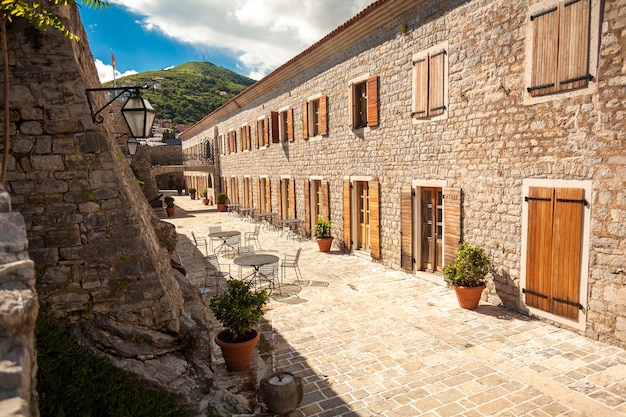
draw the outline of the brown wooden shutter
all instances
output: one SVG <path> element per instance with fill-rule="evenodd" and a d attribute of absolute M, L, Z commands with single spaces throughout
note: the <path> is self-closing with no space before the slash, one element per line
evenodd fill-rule
<path fill-rule="evenodd" d="M 348 94 L 349 104 L 348 102 L 349 116 L 349 128 L 354 130 L 355 126 L 355 120 L 357 112 L 356 105 L 357 101 L 355 83 L 350 84 L 350 89 Z"/>
<path fill-rule="evenodd" d="M 289 209 L 288 218 L 291 219 L 295 219 L 296 217 L 296 209 L 295 204 L 296 200 L 295 193 L 295 179 L 290 179 L 289 181 L 288 179 L 289 193 Z"/>
<path fill-rule="evenodd" d="M 444 83 L 445 79 L 445 61 L 446 51 L 441 51 L 430 56 L 429 69 L 429 105 L 428 114 L 430 117 L 443 114 L 445 110 L 445 94 L 444 96 L 445 87 Z"/>
<path fill-rule="evenodd" d="M 322 210 L 321 216 L 325 219 L 330 219 L 330 210 L 329 187 L 329 182 L 326 180 L 321 180 L 321 190 L 322 206 L 321 210 Z"/>
<path fill-rule="evenodd" d="M 462 227 L 461 223 L 462 205 L 462 192 L 461 188 L 451 187 L 446 187 L 443 189 L 444 197 L 444 254 L 444 265 L 452 264 L 458 247 L 462 240 Z"/>
<path fill-rule="evenodd" d="M 264 125 L 263 142 L 265 146 L 269 146 L 270 142 L 270 118 L 268 117 L 264 119 Z"/>
<path fill-rule="evenodd" d="M 560 13 L 561 21 L 559 32 L 559 55 L 558 59 L 559 75 L 558 79 L 559 83 L 559 90 L 564 90 L 585 87 L 588 85 L 589 77 L 589 53 L 590 31 L 590 0 L 579 0 L 564 3 L 561 7 Z"/>
<path fill-rule="evenodd" d="M 280 219 L 282 220 L 286 219 L 283 212 L 282 207 L 282 179 L 278 179 L 277 194 L 277 198 L 278 214 Z"/>
<path fill-rule="evenodd" d="M 255 129 L 255 146 L 257 149 L 260 147 L 261 139 L 260 141 L 261 135 L 261 134 L 259 130 L 259 126 L 258 121 L 257 121 Z"/>
<path fill-rule="evenodd" d="M 524 289 L 526 305 L 549 312 L 549 301 L 551 284 L 550 280 L 552 241 L 553 203 L 553 188 L 529 187 L 529 193 L 527 198 L 528 212 L 527 247 L 526 272 L 526 288 Z"/>
<path fill-rule="evenodd" d="M 401 193 L 401 262 L 401 267 L 406 270 L 413 271 L 413 261 L 414 257 L 413 250 L 413 217 L 412 202 L 413 190 L 411 186 L 402 186 Z"/>
<path fill-rule="evenodd" d="M 280 143 L 279 130 L 279 116 L 278 112 L 271 112 L 271 135 L 272 143 Z"/>
<path fill-rule="evenodd" d="M 584 202 L 584 189 L 556 188 L 555 193 L 553 234 L 551 270 L 551 285 L 552 307 L 551 311 L 555 314 L 578 321 L 580 299 L 580 282 Z"/>
<path fill-rule="evenodd" d="M 367 81 L 367 126 L 378 126 L 378 76 L 371 76 Z"/>
<path fill-rule="evenodd" d="M 373 259 L 381 259 L 380 230 L 380 206 L 379 202 L 380 196 L 380 190 L 379 181 L 373 180 L 368 182 L 369 188 L 370 222 L 370 254 Z"/>
<path fill-rule="evenodd" d="M 271 197 L 271 181 L 268 177 L 265 182 L 265 211 L 268 212 L 272 212 Z"/>
<path fill-rule="evenodd" d="M 289 143 L 294 141 L 294 136 L 293 115 L 293 108 L 289 108 L 287 111 L 287 133 Z"/>
<path fill-rule="evenodd" d="M 251 127 L 252 126 L 248 125 L 246 127 L 246 141 L 248 149 L 250 150 L 252 149 L 251 136 Z"/>
<path fill-rule="evenodd" d="M 257 211 L 259 212 L 263 211 L 264 205 L 263 205 L 261 189 L 262 187 L 261 182 L 261 178 L 257 178 L 257 187 L 256 185 L 257 191 L 257 203 L 256 208 L 257 206 Z"/>
<path fill-rule="evenodd" d="M 415 91 L 414 104 L 415 106 L 413 114 L 415 118 L 423 118 L 428 117 L 428 76 L 429 58 L 427 57 L 421 58 L 414 62 L 415 80 Z"/>
<path fill-rule="evenodd" d="M 303 138 L 306 139 L 309 137 L 308 130 L 308 104 L 309 103 L 305 102 L 302 105 L 302 128 Z"/>
<path fill-rule="evenodd" d="M 304 226 L 306 231 L 310 231 L 313 220 L 311 218 L 310 201 L 311 201 L 310 196 L 310 181 L 306 179 L 304 181 L 304 207 L 305 211 Z"/>
<path fill-rule="evenodd" d="M 557 7 L 542 11 L 530 17 L 533 32 L 531 84 L 529 90 L 531 96 L 550 94 L 557 91 L 557 70 L 559 22 L 559 11 Z"/>
<path fill-rule="evenodd" d="M 351 188 L 351 184 L 349 180 L 344 180 L 343 189 L 343 239 L 344 247 L 349 250 L 351 249 Z"/>
<path fill-rule="evenodd" d="M 228 154 L 232 153 L 231 152 L 231 144 L 230 133 L 229 131 L 226 135 L 227 151 Z"/>
<path fill-rule="evenodd" d="M 328 100 L 327 96 L 321 96 L 319 100 L 319 135 L 328 135 Z"/>

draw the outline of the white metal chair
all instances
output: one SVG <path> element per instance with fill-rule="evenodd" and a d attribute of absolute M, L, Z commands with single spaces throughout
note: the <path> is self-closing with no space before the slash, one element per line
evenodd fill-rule
<path fill-rule="evenodd" d="M 270 264 L 260 266 L 257 276 L 257 279 L 259 283 L 259 288 L 262 288 L 262 282 L 267 280 L 270 290 L 270 292 L 278 286 L 278 293 L 281 294 L 280 281 L 278 274 L 278 262 Z"/>
<path fill-rule="evenodd" d="M 286 268 L 293 268 L 296 274 L 296 282 L 302 280 L 302 275 L 298 265 L 299 259 L 302 249 L 303 248 L 299 248 L 295 255 L 285 255 L 280 265 L 281 269 L 281 281 L 285 279 L 286 273 Z"/>
<path fill-rule="evenodd" d="M 211 246 L 211 250 L 214 250 L 214 244 L 216 241 L 219 245 L 222 241 L 221 238 L 217 237 L 212 237 L 211 239 L 210 237 Z M 221 226 L 215 226 L 211 227 L 210 225 L 209 230 L 209 234 L 222 231 L 222 230 Z"/>
<path fill-rule="evenodd" d="M 220 279 L 232 279 L 230 268 L 230 264 L 220 264 L 218 256 L 214 254 L 211 254 L 204 257 L 205 277 L 205 281 L 203 287 L 198 290 L 203 294 L 208 292 L 207 283 L 209 276 L 213 277 L 215 279 L 215 283 L 216 293 L 220 293 L 219 292 Z"/>
<path fill-rule="evenodd" d="M 253 232 L 245 232 L 244 236 L 246 245 L 250 245 L 250 242 L 255 242 L 259 249 L 262 249 L 260 244 L 259 237 L 260 230 L 261 226 L 260 224 L 256 224 Z"/>
<path fill-rule="evenodd" d="M 198 249 L 200 245 L 203 245 L 205 249 L 205 256 L 209 255 L 208 254 L 208 243 L 206 238 L 202 237 L 196 237 L 196 236 L 193 231 L 191 232 L 194 243 L 194 244 Z M 194 258 L 195 256 L 195 250 L 194 252 Z"/>
<path fill-rule="evenodd" d="M 248 255 L 252 255 L 256 252 L 254 246 L 240 246 L 239 249 L 239 253 L 238 251 L 239 256 Z M 242 271 L 243 267 L 239 265 L 239 279 L 242 279 Z"/>
<path fill-rule="evenodd" d="M 228 238 L 226 242 L 226 248 L 229 252 L 229 254 L 231 250 L 235 251 L 236 256 L 239 252 L 240 247 L 241 243 L 241 235 L 239 234 Z"/>

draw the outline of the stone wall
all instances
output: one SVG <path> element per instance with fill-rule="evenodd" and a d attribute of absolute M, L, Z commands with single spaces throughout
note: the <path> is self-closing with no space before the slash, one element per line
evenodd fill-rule
<path fill-rule="evenodd" d="M 181 146 L 154 146 L 152 147 L 148 147 L 148 152 L 150 156 L 151 164 L 154 166 L 183 165 L 182 148 Z M 176 173 L 169 173 L 155 176 L 159 189 L 175 189 L 180 184 L 184 184 L 183 171 Z"/>
<path fill-rule="evenodd" d="M 23 216 L 12 211 L 10 198 L 4 189 L 0 187 L 0 261 L 0 416 L 15 416 L 34 417 L 39 415 L 37 403 L 38 398 L 35 385 L 37 368 L 37 361 L 35 346 L 34 328 L 39 306 L 35 286 L 34 264 L 28 257 L 28 243 Z"/>
<path fill-rule="evenodd" d="M 550 184 L 561 181 L 581 183 L 591 181 L 589 236 L 582 244 L 587 251 L 588 272 L 582 272 L 587 284 L 581 295 L 587 320 L 578 329 L 590 337 L 626 347 L 626 264 L 626 195 L 623 190 L 626 177 L 626 154 L 623 123 L 626 110 L 626 89 L 624 29 L 626 25 L 626 4 L 613 0 L 602 2 L 600 23 L 593 26 L 599 46 L 596 80 L 592 84 L 595 90 L 585 94 L 567 94 L 530 102 L 524 78 L 528 70 L 527 27 L 529 2 L 520 0 L 427 2 L 342 50 L 335 50 L 318 66 L 300 69 L 297 76 L 280 83 L 256 100 L 236 103 L 242 106 L 191 137 L 183 135 L 185 141 L 217 140 L 249 123 L 255 129 L 257 120 L 283 108 L 294 108 L 294 142 L 220 155 L 221 175 L 226 179 L 239 178 L 241 194 L 243 178 L 251 177 L 256 201 L 256 178 L 268 177 L 271 181 L 273 211 L 278 210 L 277 191 L 280 178 L 288 177 L 296 181 L 296 217 L 305 218 L 304 182 L 314 178 L 327 180 L 330 185 L 330 208 L 334 234 L 340 242 L 343 237 L 343 183 L 345 179 L 377 178 L 381 188 L 380 213 L 381 263 L 400 269 L 401 187 L 432 183 L 463 189 L 462 232 L 464 240 L 485 247 L 492 257 L 496 270 L 486 292 L 490 302 L 528 313 L 522 296 L 524 183 L 532 179 Z M 413 55 L 438 46 L 447 50 L 448 69 L 447 116 L 422 123 L 411 118 L 413 86 Z M 353 130 L 349 128 L 350 81 L 374 75 L 379 77 L 379 123 L 376 127 Z M 304 140 L 302 133 L 302 103 L 321 93 L 328 96 L 328 135 Z M 406 32 L 399 29 L 398 21 L 406 24 Z"/>

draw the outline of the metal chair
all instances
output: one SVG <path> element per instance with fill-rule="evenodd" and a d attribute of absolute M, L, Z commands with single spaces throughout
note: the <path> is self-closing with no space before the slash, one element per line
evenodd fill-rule
<path fill-rule="evenodd" d="M 212 237 L 211 239 L 210 237 L 211 246 L 211 250 L 214 250 L 214 242 L 217 242 L 219 245 L 222 241 L 221 239 L 216 237 Z M 221 226 L 212 226 L 214 227 L 209 227 L 209 234 L 222 231 L 222 230 Z"/>
<path fill-rule="evenodd" d="M 239 256 L 248 255 L 252 255 L 256 252 L 254 246 L 240 246 L 239 249 L 239 253 L 238 251 Z M 242 271 L 243 267 L 239 265 L 239 279 L 242 279 Z"/>
<path fill-rule="evenodd" d="M 262 288 L 262 281 L 267 281 L 270 288 L 270 292 L 278 286 L 278 293 L 281 294 L 280 281 L 278 274 L 278 262 L 270 264 L 260 266 L 257 276 L 257 280 L 259 281 L 259 288 Z M 255 287 L 256 289 L 256 282 Z"/>
<path fill-rule="evenodd" d="M 253 232 L 245 232 L 244 236 L 246 245 L 250 245 L 251 241 L 255 242 L 259 249 L 262 249 L 260 244 L 259 237 L 259 236 L 261 225 L 257 224 Z"/>
<path fill-rule="evenodd" d="M 226 247 L 230 254 L 231 249 L 235 251 L 236 256 L 239 252 L 240 247 L 241 243 L 241 236 L 242 235 L 238 234 L 227 239 L 226 243 Z"/>
<path fill-rule="evenodd" d="M 298 265 L 299 259 L 302 249 L 303 248 L 299 248 L 295 255 L 285 255 L 281 263 L 281 282 L 285 278 L 286 274 L 286 268 L 293 268 L 296 274 L 296 282 L 302 280 L 302 275 Z"/>
<path fill-rule="evenodd" d="M 208 293 L 207 283 L 209 276 L 213 277 L 215 279 L 216 293 L 219 293 L 219 289 L 220 279 L 232 279 L 230 268 L 230 264 L 220 264 L 218 256 L 214 254 L 211 254 L 204 257 L 205 279 L 204 286 L 198 290 L 201 294 Z M 223 268 L 227 268 L 226 270 Z"/>
<path fill-rule="evenodd" d="M 196 237 L 196 236 L 193 231 L 191 232 L 194 243 L 194 244 L 198 249 L 199 245 L 204 245 L 205 249 L 205 256 L 209 255 L 208 254 L 208 243 L 206 238 L 202 237 Z M 195 250 L 194 252 L 194 258 L 195 256 Z"/>

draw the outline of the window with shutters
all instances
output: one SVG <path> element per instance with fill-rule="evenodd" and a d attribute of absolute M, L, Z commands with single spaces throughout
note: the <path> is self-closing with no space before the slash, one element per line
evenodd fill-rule
<path fill-rule="evenodd" d="M 568 0 L 543 2 L 536 4 L 529 10 L 526 51 L 530 68 L 526 76 L 526 90 L 530 99 L 538 97 L 550 96 L 559 93 L 578 91 L 587 95 L 590 87 L 595 88 L 598 46 L 599 18 L 599 0 Z"/>
<path fill-rule="evenodd" d="M 412 115 L 415 120 L 429 120 L 435 118 L 443 118 L 447 117 L 448 96 L 448 68 L 447 41 L 414 55 L 413 58 L 413 106 Z"/>
<path fill-rule="evenodd" d="M 294 142 L 293 125 L 293 108 L 287 108 L 278 111 L 278 122 L 279 140 L 281 143 Z"/>
<path fill-rule="evenodd" d="M 345 248 L 356 253 L 369 253 L 372 259 L 381 259 L 380 230 L 380 185 L 378 179 L 365 177 L 353 177 L 344 180 L 343 193 L 343 244 Z"/>
<path fill-rule="evenodd" d="M 328 101 L 326 96 L 323 95 L 310 98 L 302 105 L 302 126 L 303 138 L 307 139 L 312 137 L 328 135 L 328 117 L 327 113 L 328 105 Z"/>
<path fill-rule="evenodd" d="M 585 243 L 588 239 L 590 215 L 591 187 L 590 181 L 571 181 L 525 180 L 523 184 L 524 190 L 522 254 L 522 279 L 520 284 L 526 306 L 534 313 L 579 328 L 584 328 L 587 294 L 587 271 L 588 247 Z"/>
<path fill-rule="evenodd" d="M 358 129 L 367 127 L 378 126 L 378 76 L 367 77 L 367 76 L 360 79 L 354 80 L 350 83 L 350 89 L 349 93 L 350 101 L 350 125 L 352 129 Z"/>
<path fill-rule="evenodd" d="M 267 126 L 267 122 L 266 118 L 261 118 L 257 120 L 256 138 L 255 140 L 256 146 L 261 148 L 269 145 L 269 141 L 268 136 L 266 132 L 268 128 Z"/>
<path fill-rule="evenodd" d="M 250 126 L 246 124 L 240 128 L 241 148 L 243 150 L 251 150 L 251 137 Z"/>

